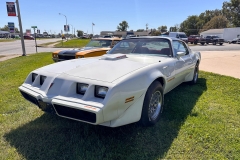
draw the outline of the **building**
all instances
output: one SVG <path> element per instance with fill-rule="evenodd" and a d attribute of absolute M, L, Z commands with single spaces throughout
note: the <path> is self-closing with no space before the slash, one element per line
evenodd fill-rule
<path fill-rule="evenodd" d="M 139 32 L 135 31 L 102 31 L 100 32 L 100 36 L 112 35 L 118 37 L 126 37 L 127 35 L 142 36 L 149 36 L 151 32 L 150 30 L 148 31 Z"/>
<path fill-rule="evenodd" d="M 215 29 L 211 29 L 200 33 L 200 36 L 207 37 L 205 36 L 211 35 L 215 35 L 219 36 L 219 37 L 224 39 L 224 41 L 233 40 L 231 39 L 237 38 L 238 35 L 240 35 L 240 27 L 235 27 L 237 28 L 231 28 Z"/>
<path fill-rule="evenodd" d="M 5 38 L 9 37 L 10 33 L 11 32 L 5 31 L 0 31 L 0 38 Z"/>

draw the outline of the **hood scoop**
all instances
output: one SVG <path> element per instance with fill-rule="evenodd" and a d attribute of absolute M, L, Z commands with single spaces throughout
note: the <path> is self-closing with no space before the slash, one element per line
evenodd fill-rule
<path fill-rule="evenodd" d="M 116 54 L 106 54 L 101 57 L 100 60 L 116 60 L 128 58 L 125 54 L 121 54 L 120 53 Z"/>

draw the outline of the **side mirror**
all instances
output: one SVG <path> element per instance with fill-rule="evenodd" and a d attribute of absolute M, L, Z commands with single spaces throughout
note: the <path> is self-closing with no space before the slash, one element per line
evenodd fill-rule
<path fill-rule="evenodd" d="M 177 52 L 177 56 L 178 58 L 185 55 L 187 53 L 183 52 Z"/>

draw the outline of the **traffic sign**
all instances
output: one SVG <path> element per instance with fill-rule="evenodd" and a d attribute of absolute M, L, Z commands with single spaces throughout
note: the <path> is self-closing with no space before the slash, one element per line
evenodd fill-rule
<path fill-rule="evenodd" d="M 31 26 L 31 28 L 37 28 L 37 26 Z"/>

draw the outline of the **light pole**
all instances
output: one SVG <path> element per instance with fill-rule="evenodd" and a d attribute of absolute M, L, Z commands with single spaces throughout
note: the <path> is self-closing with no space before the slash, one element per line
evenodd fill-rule
<path fill-rule="evenodd" d="M 73 26 L 74 25 L 68 24 L 72 26 L 72 37 L 73 35 Z"/>
<path fill-rule="evenodd" d="M 18 0 L 16 0 L 16 4 L 17 8 L 18 16 L 19 25 L 21 38 L 22 50 L 23 53 L 22 56 L 26 56 L 26 53 L 24 39 L 23 32 L 21 19 L 20 10 L 19 4 Z"/>
<path fill-rule="evenodd" d="M 66 29 L 68 35 L 67 21 L 67 19 L 66 15 L 59 13 L 59 15 L 61 15 L 65 16 L 66 20 Z"/>

